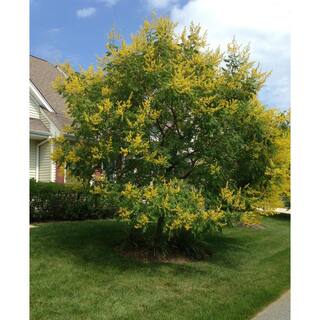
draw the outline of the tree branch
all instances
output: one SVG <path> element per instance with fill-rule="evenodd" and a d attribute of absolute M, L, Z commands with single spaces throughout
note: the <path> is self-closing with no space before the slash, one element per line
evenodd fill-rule
<path fill-rule="evenodd" d="M 175 125 L 177 132 L 181 140 L 182 138 L 183 140 L 183 136 L 179 128 L 178 124 L 178 120 L 175 112 L 172 108 L 171 105 L 169 108 L 173 116 L 174 125 Z"/>

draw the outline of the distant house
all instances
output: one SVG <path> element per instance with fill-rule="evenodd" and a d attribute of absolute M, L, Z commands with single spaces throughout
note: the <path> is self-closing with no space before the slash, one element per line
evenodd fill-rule
<path fill-rule="evenodd" d="M 65 169 L 59 166 L 51 160 L 51 154 L 53 150 L 52 138 L 63 133 L 63 128 L 67 125 L 71 124 L 71 119 L 68 117 L 66 103 L 63 97 L 56 92 L 52 87 L 52 83 L 57 76 L 63 74 L 59 67 L 51 64 L 47 61 L 34 56 L 30 56 L 30 82 L 29 87 L 30 97 L 29 104 L 30 138 L 29 178 L 33 178 L 37 181 L 65 183 Z"/>

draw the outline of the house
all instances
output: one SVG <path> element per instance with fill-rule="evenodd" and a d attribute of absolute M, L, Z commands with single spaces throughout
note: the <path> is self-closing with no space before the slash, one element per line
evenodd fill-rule
<path fill-rule="evenodd" d="M 63 97 L 54 90 L 52 83 L 58 75 L 64 74 L 59 67 L 51 64 L 47 61 L 31 55 L 30 58 L 29 109 L 30 133 L 29 175 L 30 179 L 33 178 L 37 181 L 64 183 L 66 174 L 64 168 L 60 167 L 51 160 L 51 154 L 54 146 L 51 142 L 52 138 L 62 134 L 65 126 L 71 124 L 71 120 L 68 116 L 66 103 Z"/>

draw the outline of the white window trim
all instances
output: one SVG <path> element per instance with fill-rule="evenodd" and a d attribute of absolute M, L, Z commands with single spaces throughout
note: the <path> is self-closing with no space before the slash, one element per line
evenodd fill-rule
<path fill-rule="evenodd" d="M 55 112 L 52 108 L 39 91 L 31 81 L 28 83 L 30 84 L 30 88 L 35 97 L 37 98 L 40 103 L 40 105 L 44 107 L 50 112 Z"/>

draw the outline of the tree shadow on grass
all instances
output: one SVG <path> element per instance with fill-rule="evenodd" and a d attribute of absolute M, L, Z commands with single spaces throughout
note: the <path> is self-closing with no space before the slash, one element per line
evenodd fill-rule
<path fill-rule="evenodd" d="M 165 265 L 175 273 L 206 273 L 198 268 L 196 261 L 188 262 L 181 264 L 157 262 L 152 261 L 150 262 L 139 261 L 119 254 L 116 249 L 126 237 L 126 224 L 110 220 L 100 221 L 70 222 L 48 224 L 34 230 L 34 238 L 30 245 L 39 246 L 36 250 L 41 250 L 43 255 L 48 255 L 48 260 L 51 257 L 68 257 L 80 265 L 95 266 L 99 269 L 109 265 L 120 272 L 128 271 L 134 269 L 142 272 L 146 269 L 151 270 L 159 269 Z M 213 255 L 199 262 L 232 269 L 236 269 L 239 264 L 234 255 L 242 251 L 246 251 L 246 240 L 222 234 L 218 234 L 214 238 L 208 239 Z"/>
<path fill-rule="evenodd" d="M 248 253 L 249 251 L 247 247 L 248 239 L 244 237 L 242 238 L 224 234 L 225 233 L 221 233 L 212 238 L 208 240 L 211 246 L 213 252 L 212 257 L 209 258 L 209 263 L 213 264 L 227 268 L 236 269 L 239 265 L 239 260 L 237 259 L 237 255 L 242 255 Z"/>
<path fill-rule="evenodd" d="M 278 213 L 280 214 L 276 214 L 269 217 L 270 218 L 276 220 L 286 221 L 290 221 L 291 219 L 291 214 L 283 213 Z"/>

